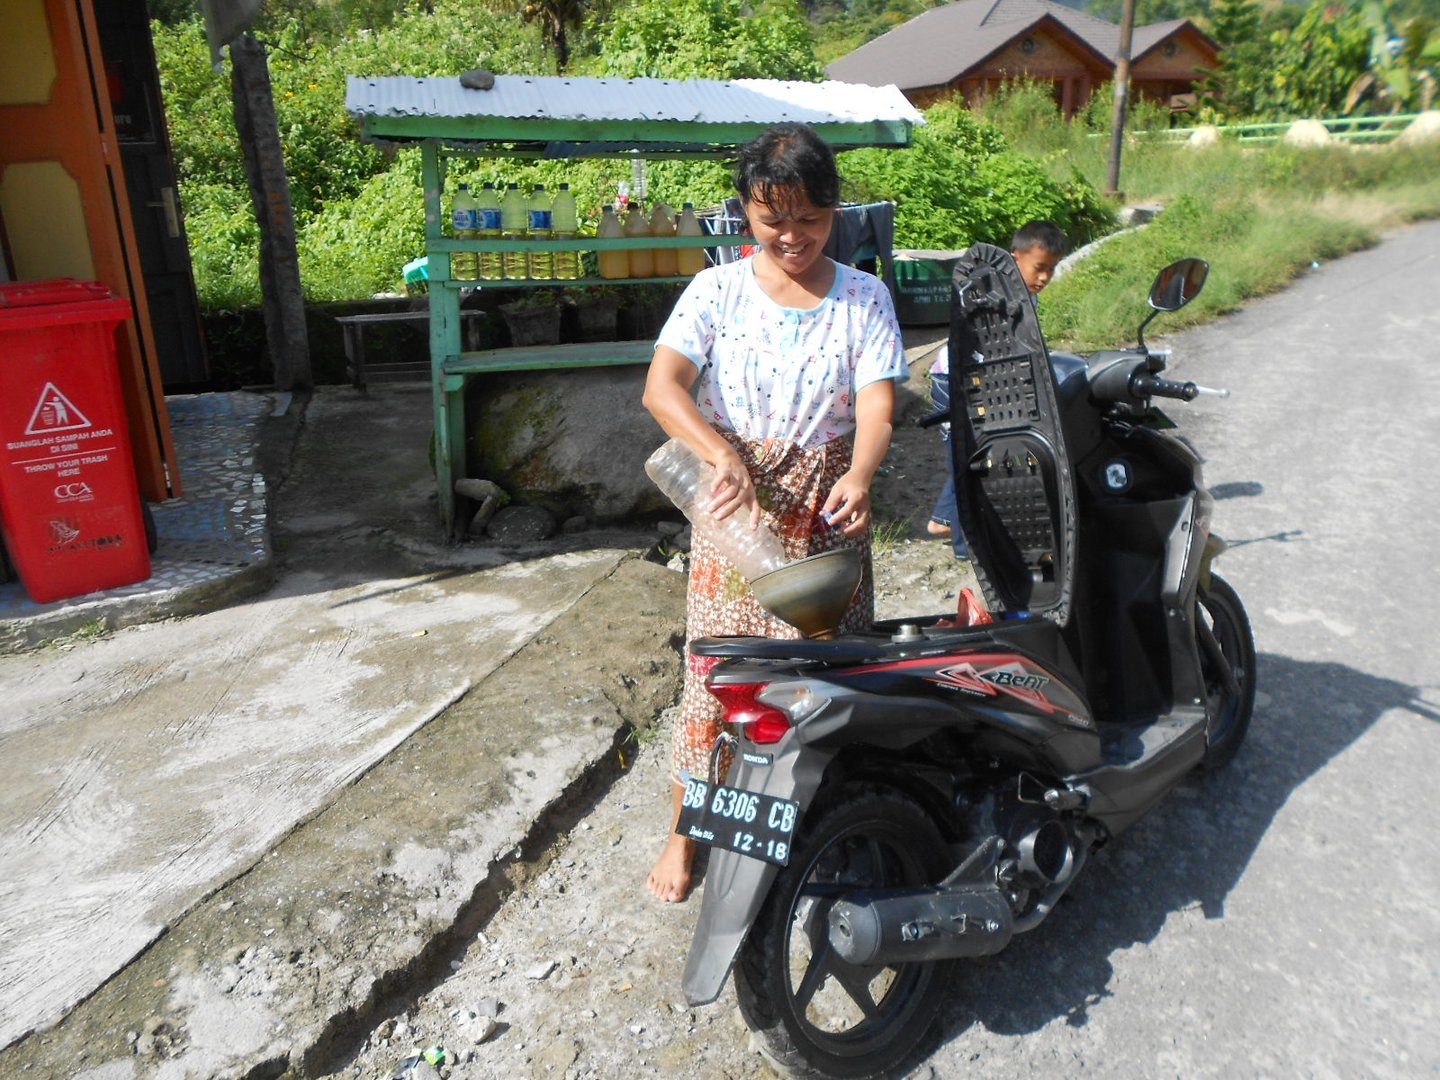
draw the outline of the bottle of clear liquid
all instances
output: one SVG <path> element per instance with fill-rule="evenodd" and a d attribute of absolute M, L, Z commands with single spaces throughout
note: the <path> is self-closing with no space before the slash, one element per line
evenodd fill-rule
<path fill-rule="evenodd" d="M 559 240 L 574 240 L 578 234 L 578 218 L 575 198 L 567 183 L 560 183 L 552 208 L 552 224 L 554 239 Z M 577 280 L 580 275 L 580 253 L 572 250 L 554 252 L 554 276 L 561 280 Z"/>
<path fill-rule="evenodd" d="M 646 473 L 660 489 L 690 520 L 696 533 L 704 536 L 749 581 L 787 564 L 781 541 L 763 521 L 752 530 L 748 514 L 738 512 L 718 521 L 706 508 L 710 501 L 715 475 L 713 467 L 701 459 L 683 442 L 672 438 L 653 453 L 645 464 Z"/>
<path fill-rule="evenodd" d="M 452 203 L 452 233 L 456 240 L 474 240 L 477 236 L 477 222 L 476 201 L 470 192 L 468 183 L 461 183 Z M 478 257 L 476 251 L 453 251 L 450 262 L 451 278 L 458 280 L 474 280 L 478 275 Z"/>
<path fill-rule="evenodd" d="M 480 240 L 499 240 L 502 233 L 499 195 L 492 182 L 486 182 L 476 199 L 477 230 Z M 478 253 L 478 276 L 484 280 L 500 280 L 503 276 L 502 255 L 498 252 L 491 251 Z"/>
<path fill-rule="evenodd" d="M 653 250 L 646 248 L 629 249 L 629 275 L 633 278 L 649 278 L 655 276 Z M 627 239 L 647 238 L 651 235 L 648 219 L 637 203 L 632 202 L 626 215 L 624 223 L 624 232 Z"/>
<path fill-rule="evenodd" d="M 629 277 L 629 252 L 622 250 L 601 250 L 598 254 L 599 271 L 602 278 L 609 279 L 623 279 Z M 625 235 L 624 227 L 612 207 L 606 206 L 603 211 L 601 220 L 597 228 L 597 239 L 622 239 Z"/>
<path fill-rule="evenodd" d="M 669 206 L 663 202 L 657 202 L 652 209 L 649 219 L 650 234 L 654 237 L 670 238 L 676 236 L 676 229 L 673 212 Z M 672 277 L 678 274 L 677 248 L 652 248 L 654 277 Z"/>
<path fill-rule="evenodd" d="M 688 247 L 677 249 L 677 274 L 690 277 L 706 267 L 705 249 Z M 679 216 L 676 229 L 676 235 L 684 237 L 699 237 L 705 235 L 692 203 L 686 201 Z"/>
<path fill-rule="evenodd" d="M 527 235 L 529 239 L 548 242 L 553 236 L 552 221 L 553 203 L 543 184 L 537 184 L 528 201 L 528 216 Z M 554 278 L 553 251 L 548 249 L 528 252 L 529 277 L 538 280 L 549 280 Z"/>
<path fill-rule="evenodd" d="M 526 238 L 528 227 L 528 214 L 527 203 L 516 182 L 510 182 L 501 203 L 501 236 L 507 240 L 522 240 Z M 528 261 L 525 251 L 507 251 L 502 254 L 502 276 L 508 280 L 525 280 L 528 275 Z"/>

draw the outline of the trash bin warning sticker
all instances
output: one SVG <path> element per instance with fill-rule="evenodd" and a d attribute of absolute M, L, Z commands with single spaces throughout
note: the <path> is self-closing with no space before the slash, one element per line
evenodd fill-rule
<path fill-rule="evenodd" d="M 40 395 L 25 432 L 29 436 L 84 430 L 92 427 L 91 421 L 52 383 L 47 382 Z"/>
<path fill-rule="evenodd" d="M 46 382 L 39 395 L 22 435 L 3 444 L 6 459 L 3 463 L 6 469 L 56 480 L 53 496 L 57 502 L 89 502 L 95 497 L 94 485 L 101 479 L 89 472 L 93 467 L 110 468 L 111 459 L 120 460 L 123 455 L 122 441 L 112 426 L 99 426 L 83 412 L 52 382 Z"/>

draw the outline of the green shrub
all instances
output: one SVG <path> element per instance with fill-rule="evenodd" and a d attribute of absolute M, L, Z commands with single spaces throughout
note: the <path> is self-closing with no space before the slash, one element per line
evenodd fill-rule
<path fill-rule="evenodd" d="M 1167 330 L 1199 323 L 1236 308 L 1250 298 L 1280 288 L 1313 260 L 1330 258 L 1372 243 L 1375 236 L 1366 227 L 1297 200 L 1280 207 L 1261 203 L 1242 191 L 1223 197 L 1190 194 L 1175 198 L 1161 215 L 1146 228 L 1113 237 L 1073 265 L 1046 290 L 1040 310 L 1044 333 L 1051 342 L 1085 350 L 1133 341 L 1133 333 L 1146 312 L 1145 295 L 1159 267 L 1181 257 L 1196 256 L 1208 260 L 1211 269 L 1205 292 L 1187 308 L 1166 318 Z"/>
<path fill-rule="evenodd" d="M 324 212 L 308 221 L 298 235 L 302 283 L 308 301 L 339 301 L 369 296 L 381 292 L 403 291 L 403 264 L 424 253 L 424 211 L 418 149 L 403 149 L 390 169 L 368 179 L 353 197 L 328 204 Z"/>
<path fill-rule="evenodd" d="M 247 191 L 220 184 L 190 184 L 183 188 L 186 227 L 195 279 L 202 307 L 209 310 L 233 311 L 258 306 L 261 300 L 258 259 L 260 235 L 251 200 Z"/>
<path fill-rule="evenodd" d="M 1065 166 L 1061 181 L 1047 163 L 1011 148 L 1000 128 L 979 120 L 954 100 L 927 109 L 925 126 L 917 129 L 912 147 L 904 150 L 857 150 L 842 155 L 841 169 L 851 187 L 847 195 L 859 201 L 890 199 L 896 203 L 896 247 L 959 249 L 979 240 L 1007 247 L 1016 228 L 1030 220 L 1043 217 L 1054 221 L 1078 244 L 1113 228 L 1113 215 L 1095 190 L 1074 167 Z"/>

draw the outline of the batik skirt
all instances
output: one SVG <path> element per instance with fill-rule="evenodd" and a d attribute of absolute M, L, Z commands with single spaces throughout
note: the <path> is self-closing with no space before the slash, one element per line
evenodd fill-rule
<path fill-rule="evenodd" d="M 751 441 L 732 433 L 720 432 L 738 451 L 753 480 L 766 525 L 781 538 L 787 559 L 795 560 L 846 546 L 860 549 L 864 569 L 862 581 L 838 628 L 840 634 L 869 630 L 874 618 L 874 595 L 869 531 L 853 539 L 827 524 L 820 513 L 833 486 L 852 465 L 852 439 L 847 436 L 810 450 L 777 440 Z M 680 711 L 673 734 L 672 769 L 675 781 L 682 784 L 686 775 L 704 778 L 709 772 L 712 749 L 724 727 L 720 703 L 706 689 L 706 678 L 717 658 L 691 656 L 688 643 L 699 637 L 745 635 L 794 640 L 803 636 L 799 630 L 769 614 L 758 603 L 741 574 L 697 530 L 692 540 L 687 601 L 686 664 Z"/>

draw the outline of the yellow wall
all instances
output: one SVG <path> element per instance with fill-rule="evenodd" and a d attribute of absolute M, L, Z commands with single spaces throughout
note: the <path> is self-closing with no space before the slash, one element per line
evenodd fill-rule
<path fill-rule="evenodd" d="M 17 279 L 42 280 L 57 277 L 73 277 L 84 281 L 97 278 L 79 185 L 58 161 L 14 163 L 0 168 L 0 218 L 4 223 Z"/>
<path fill-rule="evenodd" d="M 57 67 L 44 7 L 43 0 L 4 0 L 0 5 L 0 73 L 0 104 L 44 103 L 49 100 L 52 86 L 57 75 Z"/>

